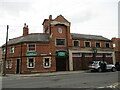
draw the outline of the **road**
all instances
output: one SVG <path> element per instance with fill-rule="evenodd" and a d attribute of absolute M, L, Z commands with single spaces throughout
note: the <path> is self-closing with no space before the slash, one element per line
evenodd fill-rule
<path fill-rule="evenodd" d="M 3 78 L 2 83 L 2 87 L 5 88 L 99 88 L 108 86 L 118 82 L 118 72 L 102 72 L 104 73 L 93 72 L 91 73 L 89 72 L 87 73 L 74 74 L 66 75 L 53 76 L 45 77 L 17 77 L 7 78 Z"/>

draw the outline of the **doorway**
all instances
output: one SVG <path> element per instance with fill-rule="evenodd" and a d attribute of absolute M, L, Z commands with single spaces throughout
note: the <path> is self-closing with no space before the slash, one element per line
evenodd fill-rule
<path fill-rule="evenodd" d="M 20 72 L 20 59 L 17 59 L 16 64 L 16 74 L 19 74 Z"/>
<path fill-rule="evenodd" d="M 66 65 L 67 61 L 66 63 L 66 57 L 56 57 L 56 71 L 66 71 L 66 67 L 67 69 Z"/>

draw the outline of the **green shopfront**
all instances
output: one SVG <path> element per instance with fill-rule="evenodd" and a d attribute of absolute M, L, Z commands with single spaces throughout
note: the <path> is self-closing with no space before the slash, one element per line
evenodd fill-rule
<path fill-rule="evenodd" d="M 69 62 L 68 64 L 69 59 L 68 61 L 68 56 L 66 51 L 56 51 L 56 71 L 68 71 L 68 66 Z"/>

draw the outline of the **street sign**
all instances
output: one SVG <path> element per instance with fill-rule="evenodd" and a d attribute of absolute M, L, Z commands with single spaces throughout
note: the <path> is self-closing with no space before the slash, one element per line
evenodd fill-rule
<path fill-rule="evenodd" d="M 35 53 L 26 53 L 26 56 L 34 56 L 38 54 L 34 52 Z"/>
<path fill-rule="evenodd" d="M 66 52 L 59 52 L 58 51 L 57 56 L 66 56 Z"/>

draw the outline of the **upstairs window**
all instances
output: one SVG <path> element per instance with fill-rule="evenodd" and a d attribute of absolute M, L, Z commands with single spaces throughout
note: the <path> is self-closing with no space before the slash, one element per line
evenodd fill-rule
<path fill-rule="evenodd" d="M 6 51 L 4 47 L 2 50 L 2 55 L 5 55 Z"/>
<path fill-rule="evenodd" d="M 10 53 L 14 53 L 14 47 L 11 47 L 10 49 Z"/>
<path fill-rule="evenodd" d="M 106 43 L 106 48 L 110 48 L 110 43 Z"/>
<path fill-rule="evenodd" d="M 96 47 L 99 48 L 100 48 L 100 43 L 96 43 Z"/>
<path fill-rule="evenodd" d="M 85 42 L 85 47 L 90 47 L 90 42 Z"/>
<path fill-rule="evenodd" d="M 36 49 L 35 44 L 29 44 L 28 47 L 28 52 L 32 52 L 36 51 Z"/>
<path fill-rule="evenodd" d="M 79 45 L 79 41 L 73 41 L 73 46 L 78 47 Z"/>
<path fill-rule="evenodd" d="M 56 39 L 56 46 L 65 46 L 65 39 Z"/>

